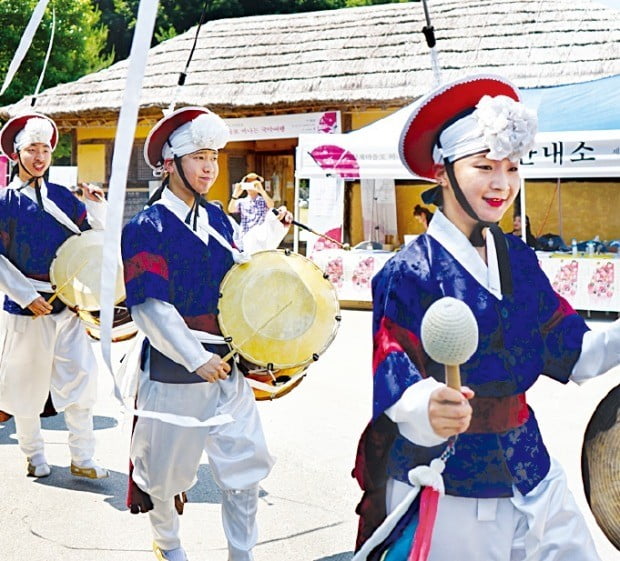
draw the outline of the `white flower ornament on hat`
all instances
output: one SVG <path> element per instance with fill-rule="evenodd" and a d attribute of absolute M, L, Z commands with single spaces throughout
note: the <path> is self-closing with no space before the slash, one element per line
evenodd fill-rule
<path fill-rule="evenodd" d="M 228 128 L 221 123 L 219 117 L 212 114 L 205 114 L 197 116 L 191 123 L 190 128 L 191 139 L 195 146 L 206 147 L 213 149 L 218 149 L 222 147 L 227 143 L 229 136 Z"/>
<path fill-rule="evenodd" d="M 41 143 L 52 147 L 52 140 L 54 133 L 54 128 L 48 119 L 37 117 L 28 120 L 22 130 L 16 135 L 14 143 L 15 150 L 18 151 L 27 146 L 37 143 Z"/>
<path fill-rule="evenodd" d="M 537 115 L 522 104 L 506 96 L 501 95 L 493 97 L 486 95 L 480 99 L 473 114 L 477 121 L 479 130 L 483 137 L 486 144 L 490 150 L 487 157 L 494 160 L 501 160 L 505 158 L 515 162 L 524 157 L 533 145 L 537 128 Z"/>

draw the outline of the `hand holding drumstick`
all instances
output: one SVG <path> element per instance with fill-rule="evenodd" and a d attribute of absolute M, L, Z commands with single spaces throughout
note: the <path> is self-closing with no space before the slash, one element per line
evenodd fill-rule
<path fill-rule="evenodd" d="M 28 305 L 28 309 L 33 313 L 32 319 L 35 319 L 40 316 L 49 314 L 52 310 L 51 303 L 58 297 L 60 293 L 79 273 L 89 262 L 87 258 L 81 265 L 77 267 L 73 274 L 69 276 L 61 286 L 56 288 L 53 294 L 47 301 L 41 296 L 37 297 Z"/>
<path fill-rule="evenodd" d="M 105 193 L 101 188 L 94 185 L 83 182 L 79 184 L 79 185 L 86 199 L 99 202 L 103 202 L 105 199 Z"/>
<path fill-rule="evenodd" d="M 52 305 L 41 296 L 36 297 L 27 307 L 33 314 L 33 318 L 34 318 L 51 313 L 52 309 Z"/>
<path fill-rule="evenodd" d="M 209 361 L 202 365 L 196 370 L 196 374 L 206 381 L 209 382 L 215 382 L 220 379 L 226 379 L 231 369 L 229 363 L 222 361 L 220 355 L 214 354 Z"/>
<path fill-rule="evenodd" d="M 202 365 L 196 370 L 196 374 L 208 382 L 214 382 L 220 379 L 226 379 L 231 369 L 228 362 L 238 351 L 233 349 L 223 357 L 214 354 L 209 361 Z M 291 299 L 290 301 L 281 307 L 273 314 L 261 325 L 257 328 L 243 341 L 237 346 L 243 347 L 250 339 L 256 335 L 293 303 Z"/>

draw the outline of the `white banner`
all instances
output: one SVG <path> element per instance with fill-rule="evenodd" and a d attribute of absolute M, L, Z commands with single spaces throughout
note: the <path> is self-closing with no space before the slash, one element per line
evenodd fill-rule
<path fill-rule="evenodd" d="M 393 244 L 398 235 L 397 224 L 395 186 L 395 180 L 387 179 L 362 179 L 361 181 L 364 239 L 381 244 Z"/>
<path fill-rule="evenodd" d="M 37 5 L 21 38 L 17 49 L 14 54 L 13 58 L 10 63 L 2 88 L 0 90 L 0 95 L 4 94 L 11 83 L 13 78 L 30 47 L 35 34 L 43 17 L 46 8 L 50 0 L 40 0 Z"/>
<path fill-rule="evenodd" d="M 620 131 L 608 131 L 584 131 L 548 133 L 539 133 L 536 138 L 536 144 L 526 157 L 522 159 L 520 169 L 523 178 L 546 178 L 567 177 L 582 178 L 605 177 L 620 177 Z"/>
<path fill-rule="evenodd" d="M 332 176 L 324 178 L 318 178 L 310 180 L 308 207 L 308 221 L 307 226 L 318 232 L 325 234 L 338 242 L 342 242 L 342 234 L 344 203 L 344 181 L 340 178 Z M 311 255 L 315 252 L 338 246 L 327 239 L 308 233 L 306 255 Z"/>
<path fill-rule="evenodd" d="M 231 141 L 255 140 L 287 138 L 296 138 L 301 134 L 311 134 L 318 133 L 329 134 L 341 132 L 341 119 L 339 111 L 331 111 L 327 112 L 311 113 L 292 115 L 285 115 L 224 119 L 231 132 Z"/>

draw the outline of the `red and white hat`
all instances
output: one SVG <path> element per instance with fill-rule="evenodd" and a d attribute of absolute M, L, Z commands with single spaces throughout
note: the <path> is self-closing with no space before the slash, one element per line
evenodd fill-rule
<path fill-rule="evenodd" d="M 0 132 L 0 147 L 3 153 L 10 158 L 23 147 L 36 143 L 42 143 L 48 145 L 53 152 L 58 142 L 58 131 L 56 125 L 53 120 L 43 114 L 35 113 L 30 113 L 11 118 L 4 126 Z"/>
<path fill-rule="evenodd" d="M 406 167 L 416 175 L 433 180 L 434 164 L 443 162 L 445 157 L 451 161 L 486 150 L 490 151 L 488 157 L 492 159 L 508 158 L 515 161 L 524 156 L 533 144 L 537 125 L 536 114 L 521 103 L 518 89 L 504 78 L 492 75 L 474 75 L 443 85 L 420 100 L 403 128 L 399 143 L 400 156 Z"/>
<path fill-rule="evenodd" d="M 160 171 L 165 160 L 183 156 L 204 149 L 218 150 L 224 147 L 228 141 L 230 134 L 228 126 L 219 116 L 205 108 L 199 107 L 186 107 L 177 110 L 161 119 L 150 132 L 145 142 L 144 155 L 147 164 L 156 171 Z"/>

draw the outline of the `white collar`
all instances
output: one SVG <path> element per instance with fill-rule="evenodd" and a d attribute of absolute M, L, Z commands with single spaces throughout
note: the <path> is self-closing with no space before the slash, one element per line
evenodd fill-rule
<path fill-rule="evenodd" d="M 428 227 L 427 234 L 433 238 L 439 243 L 475 278 L 478 283 L 489 291 L 497 298 L 501 300 L 503 296 L 501 290 L 498 261 L 493 236 L 485 235 L 488 266 L 466 236 L 438 209 Z"/>
<path fill-rule="evenodd" d="M 40 193 L 43 204 L 43 210 L 53 217 L 56 221 L 60 223 L 76 234 L 82 233 L 79 228 L 48 196 L 48 189 L 45 180 L 41 177 L 40 184 Z M 34 186 L 30 184 L 22 189 L 24 182 L 16 175 L 7 188 L 18 190 L 33 201 L 38 203 Z"/>
<path fill-rule="evenodd" d="M 209 224 L 208 214 L 203 206 L 199 205 L 198 209 L 197 228 L 194 232 L 190 225 L 185 223 L 185 219 L 191 208 L 168 188 L 163 190 L 160 201 L 159 199 L 155 204 L 160 204 L 165 207 L 171 212 L 195 235 L 207 246 L 211 236 L 223 247 L 231 253 L 235 262 L 239 263 L 249 260 L 249 256 L 246 256 L 237 249 L 232 247 L 222 235 Z"/>

